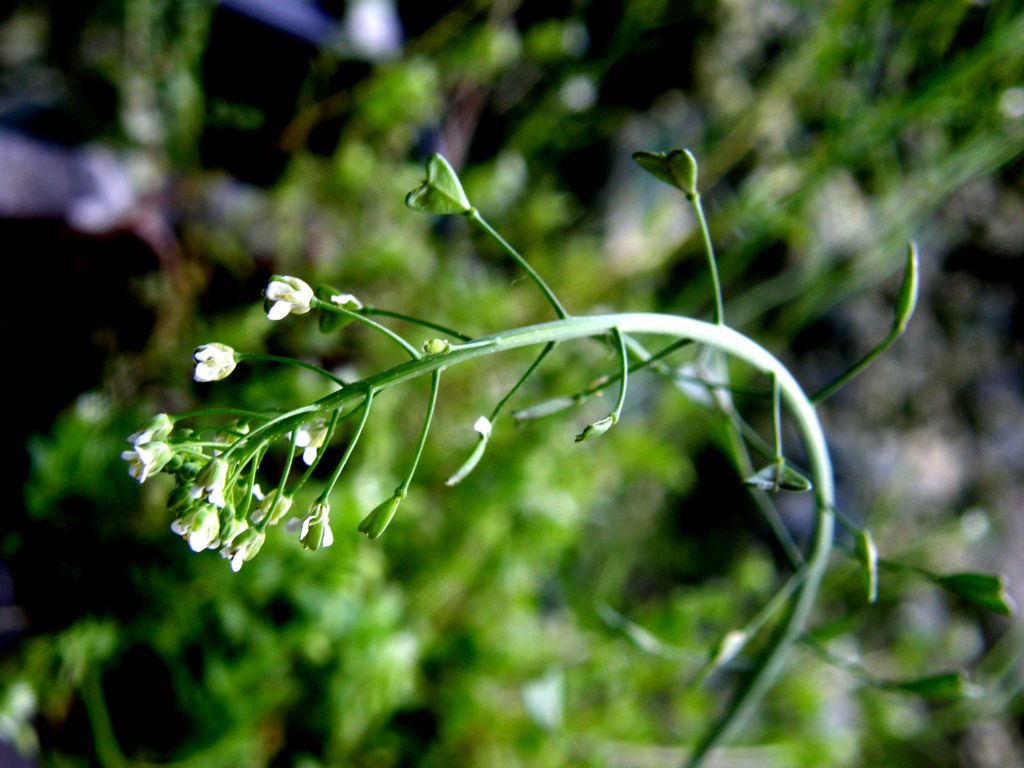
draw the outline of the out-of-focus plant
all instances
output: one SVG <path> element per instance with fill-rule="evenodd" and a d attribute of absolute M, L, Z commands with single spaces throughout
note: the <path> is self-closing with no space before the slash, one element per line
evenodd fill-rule
<path fill-rule="evenodd" d="M 613 385 L 619 391 L 610 414 L 583 427 L 575 442 L 601 437 L 620 423 L 631 373 L 651 369 L 721 414 L 738 436 L 743 467 L 750 464 L 750 451 L 764 454 L 767 464 L 747 474 L 746 483 L 760 495 L 763 510 L 794 571 L 751 622 L 726 634 L 712 651 L 704 675 L 735 662 L 745 653 L 749 669 L 741 676 L 725 708 L 697 740 L 686 763 L 695 768 L 745 721 L 770 685 L 776 680 L 792 647 L 801 642 L 814 643 L 809 620 L 833 549 L 836 508 L 829 449 L 814 406 L 855 377 L 904 332 L 917 302 L 919 265 L 916 246 L 910 245 L 891 332 L 857 364 L 809 398 L 784 365 L 757 343 L 726 325 L 717 265 L 698 190 L 697 160 L 687 149 L 666 153 L 639 152 L 633 156 L 644 169 L 684 194 L 700 224 L 714 295 L 713 322 L 651 312 L 572 316 L 543 278 L 473 207 L 451 165 L 438 153 L 428 159 L 425 181 L 405 197 L 409 209 L 435 215 L 462 215 L 485 232 L 532 279 L 558 318 L 554 321 L 472 338 L 437 321 L 364 305 L 358 298 L 325 285 L 315 290 L 300 277 L 272 276 L 264 292 L 266 316 L 273 321 L 316 312 L 321 329 L 329 334 L 352 323 L 364 324 L 401 349 L 409 361 L 356 380 L 347 380 L 313 364 L 292 357 L 241 352 L 214 341 L 195 350 L 195 380 L 208 383 L 229 377 L 240 363 L 272 363 L 307 369 L 325 379 L 334 391 L 298 407 L 270 410 L 217 407 L 177 415 L 157 414 L 128 439 L 134 447 L 122 454 L 139 483 L 163 471 L 177 480 L 169 500 L 173 531 L 184 538 L 193 551 L 219 550 L 235 572 L 259 554 L 271 526 L 294 523 L 300 544 L 312 551 L 333 545 L 330 498 L 368 423 L 375 399 L 396 386 L 429 374 L 430 391 L 420 432 L 407 469 L 393 493 L 364 516 L 357 529 L 374 540 L 386 531 L 407 496 L 426 443 L 441 390 L 442 374 L 458 365 L 522 347 L 540 346 L 539 354 L 488 415 L 476 418 L 477 446 L 447 482 L 455 486 L 479 466 L 496 423 L 515 394 L 560 343 L 589 338 L 611 345 L 617 355 L 618 369 L 587 390 L 518 410 L 519 421 L 554 415 Z M 763 439 L 745 422 L 732 400 L 727 358 L 744 363 L 766 379 L 773 425 L 770 439 Z M 977 605 L 1009 615 L 1013 608 L 1001 579 L 980 573 L 927 576 L 940 586 Z M 782 525 L 768 494 L 812 492 L 816 509 L 814 535 L 806 552 L 799 548 Z M 972 690 L 956 672 L 906 680 L 876 680 L 853 665 L 846 665 L 877 686 L 936 699 L 969 696 Z M 350 418 L 356 423 L 326 482 L 309 507 L 293 511 L 294 502 Z M 877 600 L 879 557 L 870 533 L 843 520 L 857 538 L 851 555 L 861 562 L 866 601 Z M 804 472 L 786 458 L 783 446 L 784 415 L 789 415 L 809 462 Z M 417 347 L 377 318 L 398 319 L 442 334 Z M 285 446 L 283 468 L 265 493 L 260 484 L 262 466 L 278 444 Z M 668 336 L 672 342 L 652 353 L 635 336 Z M 683 350 L 693 354 L 687 364 L 667 362 Z M 298 458 L 306 467 L 291 479 Z M 230 419 L 227 423 L 207 425 L 211 418 Z"/>

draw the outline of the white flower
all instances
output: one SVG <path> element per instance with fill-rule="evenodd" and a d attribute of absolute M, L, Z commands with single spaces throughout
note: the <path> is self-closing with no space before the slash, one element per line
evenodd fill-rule
<path fill-rule="evenodd" d="M 175 533 L 185 538 L 193 552 L 198 552 L 216 545 L 220 528 L 217 509 L 209 504 L 203 504 L 192 511 L 173 521 L 170 529 Z"/>
<path fill-rule="evenodd" d="M 490 436 L 492 429 L 492 423 L 486 416 L 481 416 L 474 422 L 473 429 L 486 439 Z"/>
<path fill-rule="evenodd" d="M 362 310 L 364 306 L 358 298 L 352 294 L 335 294 L 330 297 L 330 302 L 340 307 L 354 311 Z"/>
<path fill-rule="evenodd" d="M 332 531 L 329 524 L 330 506 L 325 502 L 319 501 L 313 504 L 307 517 L 303 519 L 300 532 L 299 541 L 304 547 L 313 551 L 331 546 L 334 540 Z"/>
<path fill-rule="evenodd" d="M 233 571 L 237 573 L 245 562 L 252 559 L 259 551 L 265 541 L 265 535 L 255 528 L 248 528 L 236 536 L 231 543 L 221 549 L 221 556 L 229 560 Z"/>
<path fill-rule="evenodd" d="M 131 435 L 127 439 L 136 446 L 154 441 L 163 441 L 170 435 L 173 430 L 173 423 L 170 417 L 165 413 L 159 413 L 141 426 L 139 430 Z"/>
<path fill-rule="evenodd" d="M 210 548 L 215 548 L 223 546 L 229 546 L 237 536 L 249 528 L 248 523 L 244 520 L 232 516 L 227 522 L 221 525 L 216 542 L 211 542 Z"/>
<path fill-rule="evenodd" d="M 121 458 L 129 463 L 129 474 L 141 483 L 153 475 L 161 471 L 166 464 L 174 457 L 174 451 L 170 446 L 160 441 L 151 441 L 141 444 L 136 444 L 134 450 L 122 452 Z"/>
<path fill-rule="evenodd" d="M 270 280 L 265 291 L 267 316 L 271 320 L 280 320 L 290 313 L 299 314 L 304 314 L 310 311 L 310 305 L 314 298 L 314 293 L 311 287 L 299 278 L 275 275 Z"/>
<path fill-rule="evenodd" d="M 327 425 L 321 421 L 314 421 L 299 427 L 296 434 L 296 446 L 303 449 L 302 459 L 307 466 L 312 465 L 327 436 Z"/>
<path fill-rule="evenodd" d="M 281 495 L 279 499 L 277 489 L 275 489 L 267 494 L 256 511 L 252 513 L 251 518 L 254 523 L 262 523 L 265 518 L 269 517 L 268 525 L 276 525 L 288 512 L 292 506 L 293 500 L 289 495 Z"/>
<path fill-rule="evenodd" d="M 196 499 L 204 498 L 211 504 L 221 509 L 226 505 L 225 493 L 229 467 L 227 461 L 221 458 L 213 458 L 205 465 L 196 478 L 191 493 L 192 497 Z"/>
<path fill-rule="evenodd" d="M 227 377 L 236 367 L 235 352 L 231 347 L 218 343 L 211 343 L 200 346 L 194 350 L 195 369 L 193 378 L 198 382 L 209 382 L 221 380 Z"/>

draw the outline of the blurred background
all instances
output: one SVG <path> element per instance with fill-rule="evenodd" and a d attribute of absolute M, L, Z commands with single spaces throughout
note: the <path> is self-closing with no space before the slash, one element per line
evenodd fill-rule
<path fill-rule="evenodd" d="M 742 666 L 700 679 L 709 647 L 753 616 L 790 573 L 782 550 L 735 474 L 722 422 L 655 376 L 635 375 L 623 423 L 601 440 L 577 446 L 571 436 L 608 410 L 607 400 L 517 428 L 500 420 L 482 465 L 456 489 L 442 484 L 474 445 L 472 427 L 529 364 L 530 352 L 493 358 L 447 375 L 427 453 L 402 512 L 381 540 L 369 542 L 354 527 L 399 481 L 420 426 L 425 381 L 379 397 L 365 437 L 332 500 L 335 546 L 311 555 L 282 529 L 238 575 L 213 553 L 193 554 L 169 529 L 166 477 L 137 486 L 119 457 L 128 434 L 153 413 L 220 404 L 254 408 L 297 405 L 324 393 L 321 382 L 286 368 L 243 368 L 218 385 L 192 383 L 191 348 L 214 339 L 247 351 L 293 354 L 356 377 L 401 361 L 395 350 L 358 327 L 323 336 L 308 318 L 267 323 L 259 296 L 271 273 L 294 274 L 477 335 L 551 318 L 540 293 L 465 221 L 413 215 L 401 201 L 421 179 L 424 157 L 439 150 L 459 169 L 471 200 L 544 274 L 571 311 L 648 310 L 709 317 L 712 293 L 693 218 L 683 199 L 630 162 L 633 150 L 693 149 L 719 255 L 729 322 L 779 355 L 811 392 L 838 375 L 889 331 L 906 240 L 921 246 L 922 301 L 906 335 L 868 371 L 823 406 L 845 515 L 870 526 L 883 556 L 941 573 L 976 569 L 1007 574 L 1018 603 L 1024 596 L 1024 372 L 1021 261 L 1024 247 L 1024 7 L 1014 2 L 839 0 L 835 2 L 615 0 L 416 2 L 405 0 L 42 0 L 0 4 L 0 239 L 15 308 L 1 319 L 9 360 L 27 364 L 10 389 L 8 477 L 23 487 L 0 527 L 0 766 L 673 766 L 719 708 Z M 1023 766 L 1021 635 L 1016 623 L 958 600 L 910 572 L 883 569 L 878 603 L 865 606 L 856 562 L 836 554 L 812 625 L 816 645 L 807 645 L 715 766 Z M 519 407 L 580 389 L 616 365 L 598 345 L 561 346 L 515 400 Z M 904 695 L 868 681 L 908 679 L 965 669 L 975 695 Z M 808 536 L 809 512 L 801 497 L 780 498 L 781 515 L 798 541 Z M 768 435 L 764 397 L 736 400 L 750 421 Z"/>

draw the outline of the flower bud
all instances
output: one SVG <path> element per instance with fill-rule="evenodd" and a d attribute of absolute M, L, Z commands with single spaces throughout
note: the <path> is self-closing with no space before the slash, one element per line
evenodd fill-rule
<path fill-rule="evenodd" d="M 226 505 L 225 493 L 229 467 L 228 462 L 224 458 L 214 457 L 206 464 L 196 477 L 192 492 L 194 498 L 204 498 L 220 509 Z"/>
<path fill-rule="evenodd" d="M 296 314 L 304 314 L 310 312 L 310 306 L 314 298 L 313 289 L 304 281 L 296 277 L 275 275 L 270 280 L 265 291 L 265 307 L 269 320 L 279 320 L 291 313 Z"/>
<path fill-rule="evenodd" d="M 198 552 L 216 545 L 220 528 L 217 509 L 210 504 L 202 504 L 171 523 L 171 531 L 185 538 L 193 552 Z"/>
<path fill-rule="evenodd" d="M 231 543 L 223 547 L 220 552 L 222 557 L 229 560 L 233 571 L 238 572 L 244 563 L 250 560 L 258 553 L 264 542 L 266 536 L 256 529 L 250 527 L 237 535 Z"/>
<path fill-rule="evenodd" d="M 581 442 L 592 438 L 601 436 L 611 429 L 617 422 L 617 417 L 613 414 L 610 415 L 586 426 L 583 431 L 576 435 L 575 442 Z"/>
<path fill-rule="evenodd" d="M 289 511 L 292 505 L 293 501 L 292 497 L 283 494 L 279 497 L 277 489 L 275 489 L 267 494 L 257 509 L 252 515 L 252 519 L 254 523 L 260 523 L 269 516 L 268 525 L 275 525 L 281 521 Z"/>
<path fill-rule="evenodd" d="M 234 539 L 250 527 L 246 521 L 236 517 L 233 515 L 221 523 L 219 534 L 219 546 L 224 547 L 231 545 Z"/>
<path fill-rule="evenodd" d="M 169 445 L 160 441 L 151 441 L 143 444 L 137 444 L 134 450 L 122 452 L 121 458 L 129 463 L 129 474 L 140 483 L 144 482 L 149 477 L 161 471 L 174 457 L 174 451 Z"/>
<path fill-rule="evenodd" d="M 235 352 L 231 347 L 218 343 L 209 343 L 199 347 L 194 350 L 195 369 L 193 378 L 198 382 L 209 382 L 223 380 L 236 368 Z"/>
<path fill-rule="evenodd" d="M 427 354 L 440 354 L 447 353 L 450 349 L 450 342 L 446 339 L 435 338 L 429 340 L 423 344 L 423 352 Z"/>
<path fill-rule="evenodd" d="M 131 435 L 127 439 L 136 446 L 154 441 L 165 441 L 173 430 L 173 422 L 169 416 L 165 413 L 161 413 L 154 416 L 142 425 L 139 430 Z"/>
<path fill-rule="evenodd" d="M 358 530 L 372 539 L 378 538 L 391 522 L 404 496 L 396 493 L 369 513 L 359 524 Z"/>

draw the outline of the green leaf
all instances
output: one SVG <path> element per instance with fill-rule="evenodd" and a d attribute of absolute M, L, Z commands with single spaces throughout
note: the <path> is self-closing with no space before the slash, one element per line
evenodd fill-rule
<path fill-rule="evenodd" d="M 871 604 L 876 603 L 878 590 L 878 569 L 877 565 L 878 557 L 877 548 L 869 531 L 865 529 L 858 533 L 856 541 L 856 553 L 863 566 L 862 575 L 867 602 Z"/>
<path fill-rule="evenodd" d="M 911 242 L 908 245 L 905 269 L 896 308 L 896 317 L 894 323 L 894 330 L 900 333 L 904 331 L 915 309 L 918 298 L 919 288 L 919 257 L 917 248 L 915 243 Z"/>
<path fill-rule="evenodd" d="M 963 674 L 958 673 L 944 673 L 903 681 L 879 681 L 878 687 L 890 691 L 914 695 L 930 700 L 955 700 L 969 698 L 976 698 L 980 692 L 977 686 L 970 683 Z"/>
<path fill-rule="evenodd" d="M 457 175 L 445 158 L 436 152 L 428 160 L 426 166 L 426 179 L 422 185 L 408 193 L 405 199 L 406 205 L 413 210 L 421 212 L 441 215 L 460 214 L 468 213 L 472 208 Z"/>
<path fill-rule="evenodd" d="M 746 485 L 766 491 L 775 492 L 782 490 L 797 492 L 811 491 L 813 485 L 809 478 L 805 476 L 785 463 L 773 462 L 744 480 Z"/>
<path fill-rule="evenodd" d="M 376 539 L 384 532 L 394 517 L 403 498 L 404 497 L 397 493 L 376 507 L 362 520 L 358 527 L 358 531 L 371 539 Z"/>
<path fill-rule="evenodd" d="M 933 581 L 944 589 L 971 603 L 1003 615 L 1010 616 L 1016 612 L 1016 605 L 1006 591 L 1007 584 L 1005 576 L 973 572 L 963 572 L 944 576 L 931 576 Z"/>
<path fill-rule="evenodd" d="M 688 149 L 676 149 L 667 153 L 663 152 L 637 152 L 632 155 L 633 159 L 646 171 L 663 182 L 679 189 L 690 197 L 697 195 L 698 165 L 696 159 Z"/>

